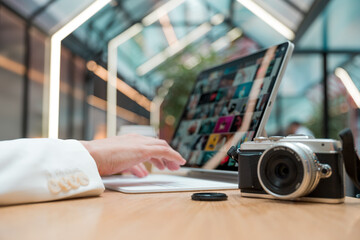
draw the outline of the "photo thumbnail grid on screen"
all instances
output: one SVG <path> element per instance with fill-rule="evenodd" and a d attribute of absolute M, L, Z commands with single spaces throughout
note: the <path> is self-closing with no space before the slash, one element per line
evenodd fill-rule
<path fill-rule="evenodd" d="M 215 155 L 225 144 L 229 140 L 236 134 L 237 136 L 233 139 L 241 139 L 232 144 L 239 146 L 242 142 L 252 140 L 259 126 L 261 119 L 266 107 L 276 79 L 283 58 L 283 54 L 277 50 L 261 79 L 257 78 L 265 53 L 255 55 L 253 58 L 231 64 L 226 64 L 204 72 L 200 75 L 196 83 L 174 137 L 172 145 L 187 161 L 186 166 L 193 167 L 201 167 Z M 249 96 L 253 86 L 256 81 L 262 81 L 258 93 L 255 106 L 251 112 L 247 111 L 249 103 Z M 237 162 L 226 156 L 226 150 L 224 156 L 217 169 L 233 170 L 237 168 Z M 251 121 L 249 127 L 244 131 L 239 131 L 242 125 L 245 114 L 251 114 Z"/>

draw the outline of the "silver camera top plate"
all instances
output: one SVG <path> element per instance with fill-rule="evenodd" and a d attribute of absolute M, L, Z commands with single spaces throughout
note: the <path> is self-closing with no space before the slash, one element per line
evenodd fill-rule
<path fill-rule="evenodd" d="M 311 148 L 314 153 L 338 153 L 342 149 L 340 141 L 335 140 L 331 139 L 318 139 L 310 138 L 307 136 L 301 136 L 297 135 L 295 136 L 289 136 L 285 137 L 277 136 L 267 138 L 265 137 L 259 137 L 254 139 L 254 141 L 245 142 L 240 146 L 240 150 L 257 150 L 266 149 L 281 142 L 297 142 L 302 143 L 306 145 Z"/>

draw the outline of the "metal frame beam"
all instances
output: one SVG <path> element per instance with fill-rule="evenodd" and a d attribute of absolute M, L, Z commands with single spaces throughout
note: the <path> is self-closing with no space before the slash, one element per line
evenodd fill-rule
<path fill-rule="evenodd" d="M 320 14 L 325 8 L 329 2 L 331 0 L 315 0 L 312 5 L 310 9 L 303 19 L 295 33 L 294 43 L 298 42 L 304 34 L 309 27 L 313 22 Z"/>
<path fill-rule="evenodd" d="M 282 0 L 285 2 L 291 7 L 295 10 L 299 12 L 303 15 L 304 15 L 307 13 L 305 12 L 295 4 L 289 0 Z"/>
<path fill-rule="evenodd" d="M 46 11 L 47 8 L 57 1 L 59 0 L 49 0 L 48 2 L 41 6 L 32 13 L 28 19 L 28 20 L 32 22 L 36 17 L 45 11 Z"/>
<path fill-rule="evenodd" d="M 103 14 L 101 15 L 93 16 L 90 20 L 89 18 L 89 23 L 93 23 L 105 15 Z M 103 10 L 105 14 L 106 13 L 111 11 L 114 9 L 111 7 L 108 8 Z"/>
<path fill-rule="evenodd" d="M 327 74 L 328 76 L 327 69 L 328 63 L 327 59 L 328 53 L 324 53 L 322 54 L 323 60 L 323 130 L 323 137 L 328 139 L 329 135 L 329 105 L 328 86 L 328 81 Z M 328 33 L 328 15 L 326 10 L 324 13 L 323 38 L 323 49 L 327 50 L 328 48 L 328 43 L 327 39 Z"/>
<path fill-rule="evenodd" d="M 115 7 L 107 9 L 110 10 L 112 10 L 113 16 L 114 19 L 111 18 L 102 30 L 97 28 L 94 26 L 92 26 L 92 31 L 96 31 L 99 36 L 99 41 L 104 41 L 105 35 L 105 33 L 109 31 L 109 29 L 113 27 L 113 25 L 117 24 L 116 19 L 116 13 L 114 13 L 117 9 L 121 10 L 127 18 L 132 19 L 123 6 L 122 2 L 120 0 Z M 95 22 L 95 20 L 99 18 L 98 16 L 97 18 L 93 20 L 88 24 L 91 24 Z M 107 46 L 107 43 L 106 44 Z"/>

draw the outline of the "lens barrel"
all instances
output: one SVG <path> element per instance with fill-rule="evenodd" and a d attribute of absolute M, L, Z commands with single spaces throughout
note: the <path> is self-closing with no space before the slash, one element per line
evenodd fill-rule
<path fill-rule="evenodd" d="M 315 189 L 320 179 L 319 167 L 317 157 L 309 147 L 301 143 L 291 143 L 287 142 L 285 143 L 276 143 L 265 151 L 259 159 L 257 171 L 260 184 L 266 192 L 280 199 L 295 199 L 306 195 Z"/>

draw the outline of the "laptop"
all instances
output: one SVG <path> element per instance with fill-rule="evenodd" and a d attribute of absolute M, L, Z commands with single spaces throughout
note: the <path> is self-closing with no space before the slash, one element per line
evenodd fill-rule
<path fill-rule="evenodd" d="M 232 146 L 240 147 L 241 143 L 264 135 L 264 128 L 270 114 L 282 78 L 287 64 L 291 56 L 294 47 L 292 43 L 286 42 L 206 70 L 199 74 L 171 142 L 171 146 L 181 154 L 187 162 L 177 174 L 150 174 L 144 178 L 116 175 L 102 178 L 106 189 L 129 193 L 188 191 L 232 189 L 238 189 L 238 163 L 227 156 L 227 150 Z"/>

